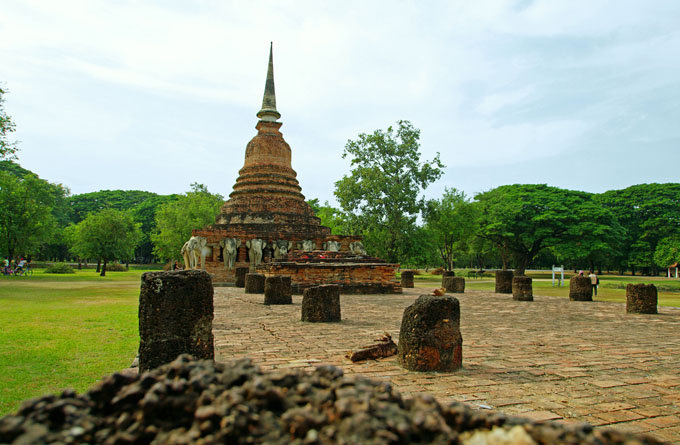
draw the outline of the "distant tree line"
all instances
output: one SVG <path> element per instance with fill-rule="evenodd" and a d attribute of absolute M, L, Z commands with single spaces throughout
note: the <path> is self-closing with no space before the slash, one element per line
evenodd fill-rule
<path fill-rule="evenodd" d="M 106 263 L 115 260 L 123 262 L 150 263 L 178 258 L 182 243 L 191 236 L 191 230 L 212 223 L 223 202 L 223 197 L 209 192 L 204 185 L 192 184 L 190 192 L 180 195 L 164 195 L 143 191 L 108 190 L 72 195 L 65 186 L 45 181 L 12 160 L 0 161 L 0 255 L 11 258 L 28 257 L 35 260 L 91 262 L 103 263 L 105 272 Z"/>

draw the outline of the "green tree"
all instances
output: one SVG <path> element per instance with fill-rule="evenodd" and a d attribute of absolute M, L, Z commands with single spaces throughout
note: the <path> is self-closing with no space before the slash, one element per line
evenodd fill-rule
<path fill-rule="evenodd" d="M 331 228 L 331 233 L 335 235 L 345 235 L 350 234 L 347 225 L 346 217 L 340 209 L 331 206 L 327 201 L 322 205 L 320 204 L 318 199 L 314 198 L 307 201 L 317 217 L 321 219 L 321 225 Z"/>
<path fill-rule="evenodd" d="M 3 96 L 7 91 L 0 87 L 0 159 L 13 159 L 17 156 L 15 154 L 17 150 L 16 142 L 8 139 L 9 134 L 15 131 L 15 125 L 10 116 L 7 115 L 2 104 L 6 101 Z"/>
<path fill-rule="evenodd" d="M 436 245 L 446 270 L 453 270 L 457 256 L 464 255 L 469 252 L 476 234 L 478 221 L 478 208 L 474 206 L 462 191 L 446 188 L 444 194 L 440 200 L 428 200 L 424 216 L 426 227 L 433 232 L 436 241 Z"/>
<path fill-rule="evenodd" d="M 141 224 L 142 238 L 135 251 L 134 257 L 144 262 L 151 262 L 153 254 L 153 245 L 151 241 L 151 235 L 156 231 L 155 214 L 160 205 L 177 200 L 178 195 L 160 195 L 151 192 L 136 190 L 104 190 L 95 192 L 81 194 L 70 197 L 69 204 L 73 224 L 82 221 L 88 214 L 105 209 L 129 210 L 136 222 Z"/>
<path fill-rule="evenodd" d="M 55 231 L 57 226 L 57 220 L 53 213 L 56 201 L 64 196 L 68 192 L 63 187 L 49 183 L 32 174 L 28 174 L 23 177 L 19 177 L 5 171 L 0 171 L 0 250 L 13 259 L 17 255 L 31 255 L 37 253 L 40 247 L 48 242 Z"/>
<path fill-rule="evenodd" d="M 622 238 L 621 254 L 617 257 L 621 269 L 630 268 L 634 275 L 637 268 L 647 268 L 654 274 L 658 274 L 657 264 L 653 258 L 658 242 L 664 238 L 671 236 L 680 236 L 680 183 L 669 183 L 663 184 L 653 183 L 635 185 L 625 189 L 608 191 L 600 195 L 596 198 L 602 205 L 611 210 L 625 230 L 625 234 Z"/>
<path fill-rule="evenodd" d="M 347 225 L 351 231 L 358 231 L 363 235 L 367 250 L 392 262 L 399 262 L 406 258 L 407 252 L 411 249 L 409 235 L 415 229 L 416 217 L 424 208 L 424 200 L 420 194 L 431 183 L 441 177 L 443 165 L 439 159 L 438 153 L 432 161 L 421 162 L 420 146 L 419 141 L 420 131 L 407 121 L 399 121 L 396 130 L 390 126 L 386 131 L 377 130 L 370 134 L 360 134 L 356 140 L 348 140 L 342 158 L 351 157 L 351 172 L 335 183 L 335 194 L 343 211 L 348 217 Z"/>
<path fill-rule="evenodd" d="M 139 224 L 135 223 L 130 213 L 112 209 L 105 209 L 98 212 L 89 214 L 85 219 L 74 226 L 67 231 L 71 246 L 71 250 L 78 256 L 82 258 L 100 258 L 103 262 L 100 275 L 105 277 L 107 262 L 115 260 L 128 260 L 134 255 L 134 250 L 141 238 L 141 232 Z"/>
<path fill-rule="evenodd" d="M 407 234 L 409 241 L 407 244 L 408 249 L 405 249 L 402 267 L 406 264 L 415 268 L 428 267 L 440 264 L 441 259 L 437 247 L 437 240 L 435 234 L 426 226 L 415 226 L 413 230 Z"/>
<path fill-rule="evenodd" d="M 191 236 L 192 229 L 202 229 L 207 225 L 214 222 L 215 218 L 224 202 L 224 198 L 218 194 L 211 194 L 204 185 L 193 183 L 191 191 L 180 196 L 176 201 L 163 204 L 157 209 L 155 218 L 156 224 L 156 232 L 150 236 L 154 246 L 153 253 L 162 260 L 180 259 L 180 248 Z"/>
<path fill-rule="evenodd" d="M 654 260 L 657 266 L 661 268 L 666 268 L 671 265 L 680 262 L 680 237 L 675 236 L 673 237 L 668 237 L 664 238 L 657 243 L 656 249 L 654 255 Z"/>
<path fill-rule="evenodd" d="M 30 252 L 23 252 L 37 255 L 43 258 L 55 258 L 64 259 L 68 251 L 65 241 L 62 236 L 62 229 L 70 223 L 70 209 L 68 201 L 69 189 L 60 184 L 50 183 L 39 178 L 35 173 L 23 168 L 17 162 L 10 160 L 0 161 L 0 172 L 5 172 L 15 177 L 20 183 L 31 184 L 33 179 L 37 180 L 36 184 L 41 184 L 40 192 L 33 190 L 28 193 L 33 196 L 40 196 L 43 192 L 47 195 L 41 197 L 51 208 L 52 221 L 49 230 L 38 243 L 29 242 Z M 24 182 L 28 179 L 28 183 Z"/>
<path fill-rule="evenodd" d="M 524 274 L 527 267 L 543 249 L 560 245 L 566 245 L 570 240 L 579 239 L 592 244 L 596 240 L 610 239 L 615 237 L 614 219 L 610 212 L 594 201 L 593 196 L 588 193 L 551 187 L 544 184 L 530 185 L 507 185 L 479 194 L 475 197 L 480 208 L 480 226 L 478 234 L 496 245 L 503 260 L 503 267 L 506 268 L 511 260 L 515 264 L 519 275 Z"/>

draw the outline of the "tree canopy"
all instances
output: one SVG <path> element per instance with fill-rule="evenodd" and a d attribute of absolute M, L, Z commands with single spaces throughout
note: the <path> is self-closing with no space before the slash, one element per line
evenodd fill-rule
<path fill-rule="evenodd" d="M 379 129 L 370 134 L 360 134 L 357 139 L 348 141 L 343 152 L 343 158 L 351 158 L 351 172 L 335 183 L 335 195 L 348 219 L 349 230 L 363 234 L 366 247 L 369 251 L 390 261 L 397 262 L 405 259 L 410 248 L 409 234 L 414 231 L 417 215 L 424 209 L 424 200 L 420 194 L 431 183 L 441 177 L 443 165 L 439 159 L 438 153 L 432 161 L 421 162 L 419 131 L 409 121 L 398 121 L 396 130 L 391 126 L 385 131 Z"/>
<path fill-rule="evenodd" d="M 630 268 L 634 273 L 636 268 L 652 268 L 656 273 L 657 265 L 653 257 L 660 240 L 670 236 L 680 236 L 680 183 L 671 183 L 663 184 L 653 183 L 635 185 L 625 189 L 608 191 L 598 196 L 597 200 L 605 207 L 610 209 L 625 230 L 618 260 L 622 269 Z"/>
<path fill-rule="evenodd" d="M 0 160 L 5 159 L 13 159 L 17 150 L 17 146 L 16 142 L 9 139 L 10 133 L 14 132 L 16 128 L 14 123 L 9 115 L 6 114 L 3 104 L 4 104 L 5 100 L 3 96 L 7 91 L 0 87 Z"/>
<path fill-rule="evenodd" d="M 612 225 L 615 221 L 610 212 L 595 202 L 589 193 L 562 189 L 541 184 L 527 184 L 502 186 L 492 190 L 478 194 L 475 198 L 480 206 L 480 225 L 478 234 L 496 245 L 503 259 L 504 269 L 511 260 L 516 266 L 518 274 L 523 274 L 529 264 L 543 249 L 560 245 L 566 245 L 571 241 L 579 241 L 585 244 L 601 239 L 604 233 L 611 238 L 615 229 Z M 584 251 L 589 251 L 589 247 L 583 247 Z"/>
<path fill-rule="evenodd" d="M 105 276 L 107 263 L 113 260 L 128 260 L 133 257 L 135 248 L 141 238 L 141 232 L 140 225 L 134 221 L 129 212 L 112 209 L 104 209 L 100 211 L 91 213 L 83 220 L 70 228 L 68 232 L 72 251 L 81 258 L 99 258 L 103 260 L 101 276 Z"/>
<path fill-rule="evenodd" d="M 351 234 L 349 229 L 347 226 L 347 218 L 340 209 L 332 207 L 327 200 L 322 206 L 319 201 L 319 200 L 315 198 L 307 201 L 317 217 L 321 219 L 321 225 L 331 228 L 331 233 L 335 235 L 346 235 Z"/>
<path fill-rule="evenodd" d="M 654 255 L 654 260 L 657 266 L 661 268 L 666 268 L 673 264 L 680 263 L 680 236 L 673 236 L 664 238 L 658 242 Z"/>
<path fill-rule="evenodd" d="M 478 222 L 478 207 L 473 205 L 463 192 L 453 189 L 446 188 L 444 194 L 440 200 L 428 200 L 424 215 L 426 228 L 431 231 L 441 258 L 444 263 L 446 270 L 453 270 L 456 254 L 468 253 L 475 238 Z"/>
<path fill-rule="evenodd" d="M 159 258 L 165 260 L 179 259 L 181 246 L 191 237 L 192 229 L 202 229 L 207 225 L 214 222 L 216 216 L 224 202 L 224 198 L 218 194 L 211 194 L 203 184 L 193 183 L 191 191 L 179 196 L 177 200 L 163 204 L 158 209 L 155 216 L 156 232 L 150 236 L 154 246 L 153 252 Z"/>
<path fill-rule="evenodd" d="M 82 221 L 87 215 L 105 209 L 115 209 L 125 211 L 130 211 L 135 221 L 141 225 L 142 237 L 135 251 L 135 258 L 141 261 L 147 262 L 151 261 L 153 253 L 153 246 L 150 235 L 156 231 L 155 213 L 160 206 L 165 203 L 176 201 L 180 195 L 160 195 L 151 192 L 135 190 L 103 190 L 94 192 L 75 195 L 69 198 L 69 206 L 71 213 L 71 221 L 75 223 Z"/>
<path fill-rule="evenodd" d="M 27 174 L 22 177 L 6 171 L 0 171 L 0 250 L 11 258 L 19 255 L 26 256 L 36 254 L 42 246 L 46 244 L 55 236 L 58 220 L 58 202 L 64 198 L 67 190 L 59 185 L 51 184 L 32 174 Z"/>

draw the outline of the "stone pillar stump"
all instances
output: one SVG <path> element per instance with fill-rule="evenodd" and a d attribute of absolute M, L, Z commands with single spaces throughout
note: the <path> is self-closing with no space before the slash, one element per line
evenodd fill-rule
<path fill-rule="evenodd" d="M 247 273 L 245 277 L 245 293 L 259 294 L 264 292 L 265 282 L 265 277 L 263 274 L 251 273 Z"/>
<path fill-rule="evenodd" d="M 235 286 L 237 287 L 244 288 L 245 286 L 245 279 L 246 275 L 249 271 L 249 267 L 236 267 L 235 270 Z"/>
<path fill-rule="evenodd" d="M 520 301 L 533 301 L 532 278 L 525 276 L 515 276 L 512 280 L 512 290 L 513 300 Z"/>
<path fill-rule="evenodd" d="M 404 310 L 400 329 L 398 349 L 398 360 L 401 366 L 411 371 L 451 371 L 460 368 L 462 364 L 462 338 L 459 327 L 460 323 L 460 312 L 459 301 L 455 297 L 449 296 L 438 297 L 429 295 L 421 295 L 415 302 Z"/>
<path fill-rule="evenodd" d="M 465 279 L 462 277 L 448 276 L 442 278 L 442 285 L 446 290 L 446 292 L 453 293 L 464 293 L 465 285 Z"/>
<path fill-rule="evenodd" d="M 440 287 L 445 287 L 444 284 L 444 279 L 447 277 L 453 277 L 455 276 L 455 272 L 453 271 L 447 271 L 445 270 L 442 274 L 442 286 Z"/>
<path fill-rule="evenodd" d="M 592 288 L 591 279 L 588 277 L 580 275 L 575 275 L 570 279 L 569 298 L 572 301 L 592 301 Z"/>
<path fill-rule="evenodd" d="M 626 312 L 629 313 L 652 314 L 657 314 L 658 294 L 655 285 L 651 284 L 627 284 L 626 289 Z"/>
<path fill-rule="evenodd" d="M 138 314 L 140 338 L 139 355 L 139 371 L 145 371 L 172 361 L 180 354 L 187 353 L 198 359 L 214 359 L 214 340 L 212 332 L 213 308 L 213 287 L 210 275 L 206 271 L 194 270 L 185 271 L 149 272 L 142 274 Z"/>
<path fill-rule="evenodd" d="M 414 288 L 414 271 L 412 270 L 403 270 L 401 273 L 401 287 L 404 288 Z"/>
<path fill-rule="evenodd" d="M 320 285 L 322 286 L 311 287 L 304 290 L 301 311 L 301 320 L 308 322 L 337 322 L 341 321 L 340 294 L 338 285 Z"/>
<path fill-rule="evenodd" d="M 508 294 L 512 293 L 512 280 L 514 275 L 512 270 L 497 270 L 495 273 L 495 293 L 501 293 Z"/>
<path fill-rule="evenodd" d="M 291 277 L 286 275 L 280 275 L 278 276 L 270 276 L 265 279 L 264 290 L 264 305 L 279 304 L 292 304 L 292 298 Z"/>

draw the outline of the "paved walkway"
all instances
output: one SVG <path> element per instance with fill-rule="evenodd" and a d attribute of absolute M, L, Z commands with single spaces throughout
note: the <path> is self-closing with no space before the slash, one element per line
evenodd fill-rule
<path fill-rule="evenodd" d="M 417 373 L 401 369 L 394 357 L 354 364 L 343 356 L 349 351 L 368 344 L 386 331 L 397 341 L 403 311 L 424 289 L 406 289 L 402 295 L 341 295 L 342 323 L 304 323 L 300 322 L 301 296 L 293 296 L 294 305 L 264 306 L 262 295 L 245 294 L 238 288 L 216 288 L 214 329 L 217 361 L 248 356 L 265 369 L 286 368 L 310 368 L 324 363 L 342 367 L 346 373 L 390 381 L 404 396 L 427 391 L 442 402 L 461 401 L 478 407 L 539 420 L 558 420 L 568 422 L 587 422 L 597 426 L 608 425 L 635 433 L 647 433 L 660 439 L 680 443 L 680 308 L 659 307 L 660 315 L 626 315 L 624 304 L 601 302 L 571 302 L 564 298 L 535 296 L 535 302 L 516 302 L 508 295 L 471 291 L 457 295 L 461 304 L 461 330 L 463 338 L 463 369 L 452 373 Z"/>

